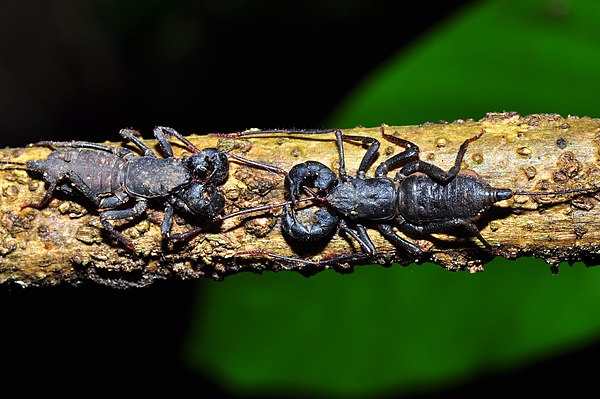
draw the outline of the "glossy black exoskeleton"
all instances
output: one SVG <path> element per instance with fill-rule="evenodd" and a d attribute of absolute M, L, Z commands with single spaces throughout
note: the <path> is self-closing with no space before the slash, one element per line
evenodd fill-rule
<path fill-rule="evenodd" d="M 378 253 L 367 232 L 367 227 L 375 228 L 394 245 L 418 257 L 422 252 L 419 247 L 397 233 L 393 227 L 409 235 L 422 236 L 434 233 L 444 233 L 456 235 L 462 232 L 475 237 L 491 252 L 500 253 L 481 234 L 474 222 L 494 204 L 518 194 L 525 195 L 545 195 L 597 191 L 599 188 L 591 188 L 550 192 L 529 192 L 493 187 L 477 176 L 459 173 L 462 160 L 469 144 L 481 137 L 483 131 L 462 143 L 453 165 L 447 173 L 435 165 L 419 160 L 419 147 L 409 141 L 387 134 L 382 126 L 381 132 L 384 138 L 406 149 L 402 152 L 382 162 L 376 169 L 374 177 L 366 177 L 366 172 L 373 163 L 380 145 L 377 139 L 370 137 L 345 135 L 339 129 L 302 131 L 270 130 L 261 133 L 300 133 L 308 134 L 335 133 L 340 163 L 337 176 L 329 167 L 318 161 L 309 161 L 293 166 L 285 178 L 285 188 L 289 203 L 283 203 L 282 230 L 296 241 L 311 242 L 326 239 L 336 231 L 352 237 L 360 245 L 362 252 L 314 261 L 283 256 L 263 251 L 248 251 L 240 253 L 265 255 L 285 260 L 315 265 L 337 264 L 371 257 Z M 354 177 L 346 173 L 343 141 L 357 141 L 369 146 Z M 300 222 L 295 205 L 305 190 L 318 200 L 320 207 L 309 222 Z M 387 177 L 388 171 L 401 167 L 394 178 Z M 241 136 L 260 133 L 255 130 L 237 134 Z"/>

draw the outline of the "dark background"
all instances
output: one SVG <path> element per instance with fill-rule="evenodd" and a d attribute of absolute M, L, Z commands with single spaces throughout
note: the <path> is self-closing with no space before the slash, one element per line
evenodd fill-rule
<path fill-rule="evenodd" d="M 172 1 L 87 1 L 78 2 L 60 1 L 42 1 L 25 4 L 16 1 L 3 3 L 0 13 L 2 59 L 0 65 L 0 126 L 6 145 L 22 145 L 33 139 L 46 138 L 118 140 L 118 129 L 133 126 L 151 137 L 151 127 L 160 124 L 173 127 L 187 134 L 194 132 L 233 131 L 250 127 L 320 127 L 333 108 L 356 83 L 382 62 L 467 1 L 447 1 L 433 7 L 426 2 L 404 3 L 380 0 L 318 1 Z"/>
<path fill-rule="evenodd" d="M 5 146 L 21 146 L 40 139 L 118 140 L 119 128 L 134 127 L 150 138 L 153 125 L 172 126 L 184 134 L 235 131 L 251 127 L 327 127 L 327 116 L 351 88 L 377 66 L 469 1 L 423 2 L 400 2 L 377 0 L 317 1 L 111 1 L 68 1 L 0 2 L 0 129 Z M 1 291 L 4 382 L 16 385 L 20 376 L 29 381 L 26 390 L 38 388 L 45 392 L 69 390 L 76 383 L 86 383 L 90 392 L 110 390 L 123 381 L 136 392 L 152 392 L 159 387 L 198 395 L 208 392 L 224 395 L 213 382 L 183 366 L 180 355 L 197 286 L 194 282 L 161 282 L 148 289 L 117 291 L 97 286 L 26 289 L 2 287 Z M 430 397 L 452 394 L 469 395 L 488 393 L 512 394 L 518 386 L 535 387 L 540 394 L 568 388 L 566 381 L 577 381 L 580 390 L 592 379 L 592 370 L 581 367 L 584 361 L 597 358 L 600 349 L 596 346 L 509 374 L 490 376 Z"/>

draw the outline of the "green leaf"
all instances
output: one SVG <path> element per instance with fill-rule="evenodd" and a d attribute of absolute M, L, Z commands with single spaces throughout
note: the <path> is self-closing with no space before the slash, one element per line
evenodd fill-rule
<path fill-rule="evenodd" d="M 538 260 L 509 261 L 497 258 L 482 274 L 452 273 L 433 265 L 383 268 L 378 266 L 357 267 L 351 276 L 326 271 L 308 279 L 292 273 L 241 274 L 227 278 L 223 283 L 201 282 L 201 295 L 185 354 L 191 366 L 210 375 L 232 392 L 258 395 L 284 391 L 313 394 L 363 395 L 395 391 L 430 390 L 474 378 L 478 375 L 525 364 L 586 343 L 600 332 L 600 268 L 562 267 L 558 276 L 552 276 L 547 265 Z M 600 91 L 600 24 L 600 2 L 586 1 L 496 1 L 478 2 L 389 61 L 357 87 L 337 111 L 330 125 L 344 127 L 357 125 L 402 124 L 481 117 L 488 111 L 517 111 L 523 114 L 538 112 L 584 115 L 596 113 L 595 95 Z"/>
<path fill-rule="evenodd" d="M 600 2 L 588 1 L 521 1 L 497 0 L 485 2 L 465 11 L 456 18 L 433 31 L 409 49 L 388 61 L 357 87 L 340 106 L 333 119 L 335 126 L 378 125 L 384 121 L 389 124 L 417 124 L 429 121 L 480 118 L 490 111 L 516 111 L 522 114 L 537 113 L 558 113 L 585 116 L 598 114 L 594 95 L 600 87 L 599 69 L 600 63 L 600 25 L 596 22 L 600 14 Z"/>

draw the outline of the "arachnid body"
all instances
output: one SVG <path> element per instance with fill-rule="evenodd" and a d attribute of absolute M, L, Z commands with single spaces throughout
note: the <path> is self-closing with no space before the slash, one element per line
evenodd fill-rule
<path fill-rule="evenodd" d="M 146 211 L 150 200 L 164 205 L 165 212 L 161 227 L 162 238 L 175 240 L 186 239 L 199 232 L 202 227 L 196 227 L 182 234 L 170 234 L 175 208 L 202 225 L 219 219 L 225 205 L 225 199 L 218 189 L 228 178 L 230 157 L 247 164 L 269 170 L 278 170 L 213 148 L 199 149 L 174 129 L 166 127 L 155 127 L 154 132 L 162 157 L 158 157 L 151 149 L 138 138 L 139 132 L 129 129 L 121 129 L 120 135 L 135 145 L 144 155 L 139 155 L 126 148 L 113 147 L 85 141 L 43 141 L 30 145 L 56 148 L 46 159 L 29 161 L 24 164 L 6 161 L 2 163 L 24 165 L 28 171 L 40 174 L 47 185 L 46 193 L 39 203 L 23 205 L 26 207 L 44 208 L 49 202 L 54 192 L 60 192 L 68 195 L 81 194 L 99 209 L 101 223 L 108 232 L 127 247 L 133 249 L 133 243 L 113 226 L 110 221 L 138 217 Z M 192 154 L 181 158 L 175 158 L 167 136 L 174 137 L 181 141 Z"/>
<path fill-rule="evenodd" d="M 414 243 L 399 235 L 393 227 L 411 236 L 423 236 L 435 233 L 457 234 L 464 233 L 478 238 L 486 249 L 494 253 L 499 253 L 481 234 L 474 222 L 495 203 L 518 195 L 541 195 L 588 192 L 599 188 L 592 188 L 551 192 L 528 192 L 490 186 L 487 182 L 475 175 L 459 173 L 462 160 L 469 144 L 481 137 L 483 131 L 462 143 L 453 165 L 447 173 L 435 165 L 419 160 L 419 148 L 409 141 L 386 134 L 382 126 L 381 133 L 386 139 L 406 149 L 402 152 L 382 162 L 376 169 L 374 177 L 366 177 L 366 172 L 374 162 L 380 143 L 373 137 L 346 135 L 339 130 L 288 131 L 284 130 L 254 131 L 242 132 L 237 135 L 242 136 L 260 133 L 297 133 L 310 134 L 335 133 L 339 157 L 339 169 L 337 175 L 322 162 L 308 161 L 293 166 L 285 179 L 285 191 L 290 203 L 283 204 L 282 230 L 294 240 L 302 242 L 313 242 L 326 239 L 336 231 L 350 236 L 360 245 L 362 252 L 331 257 L 316 261 L 284 256 L 262 251 L 241 251 L 240 254 L 252 254 L 265 255 L 284 260 L 314 265 L 335 265 L 372 257 L 378 252 L 367 232 L 367 227 L 375 228 L 384 237 L 398 248 L 416 256 L 422 253 L 421 249 Z M 345 172 L 343 141 L 357 141 L 369 146 L 354 177 Z M 295 205 L 304 191 L 310 193 L 320 204 L 311 221 L 304 222 L 299 219 Z M 388 171 L 400 168 L 395 177 L 387 177 Z"/>

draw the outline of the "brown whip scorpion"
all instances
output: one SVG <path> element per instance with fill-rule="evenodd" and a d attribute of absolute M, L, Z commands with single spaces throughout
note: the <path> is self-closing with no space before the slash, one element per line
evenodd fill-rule
<path fill-rule="evenodd" d="M 134 244 L 109 221 L 138 217 L 146 211 L 149 200 L 164 204 L 164 216 L 160 230 L 164 240 L 186 240 L 199 233 L 207 223 L 218 221 L 228 217 L 221 215 L 225 205 L 225 199 L 218 189 L 228 178 L 230 159 L 258 168 L 278 173 L 286 173 L 280 169 L 262 164 L 213 148 L 199 149 L 173 128 L 157 126 L 154 131 L 162 157 L 158 157 L 153 150 L 139 139 L 139 132 L 131 129 L 120 129 L 120 137 L 132 143 L 142 152 L 141 156 L 126 148 L 109 146 L 85 141 L 42 141 L 29 145 L 58 148 L 42 160 L 34 160 L 23 163 L 11 161 L 0 161 L 0 163 L 22 166 L 29 171 L 41 175 L 47 186 L 47 191 L 39 203 L 26 204 L 22 207 L 44 208 L 51 201 L 53 193 L 59 192 L 72 196 L 80 193 L 100 210 L 100 220 L 106 231 L 127 247 L 133 250 Z M 178 234 L 170 233 L 175 208 L 203 226 L 197 226 L 186 232 Z M 192 155 L 176 158 L 167 137 L 177 138 Z"/>

